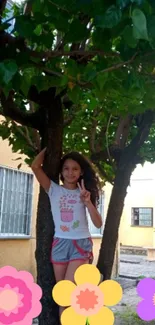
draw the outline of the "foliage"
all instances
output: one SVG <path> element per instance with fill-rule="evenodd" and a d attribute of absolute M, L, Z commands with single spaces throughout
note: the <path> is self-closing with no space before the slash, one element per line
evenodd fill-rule
<path fill-rule="evenodd" d="M 11 35 L 6 32 L 12 22 L 7 18 L 9 10 L 5 9 L 2 14 L 0 44 L 1 48 L 0 57 L 0 88 L 6 97 L 11 93 L 13 101 L 22 113 L 31 113 L 38 110 L 38 102 L 33 99 L 33 109 L 30 103 L 30 89 L 35 86 L 38 92 L 46 91 L 51 87 L 56 87 L 56 93 L 60 95 L 62 100 L 65 118 L 68 119 L 72 115 L 72 122 L 64 128 L 64 151 L 75 149 L 86 153 L 90 158 L 94 147 L 96 151 L 106 151 L 107 155 L 101 162 L 101 166 L 105 171 L 108 179 L 113 178 L 117 167 L 109 149 L 111 145 L 116 144 L 116 135 L 121 119 L 126 117 L 130 113 L 133 117 L 128 136 L 125 145 L 129 144 L 136 133 L 138 128 L 136 117 L 147 109 L 154 109 L 154 78 L 155 18 L 155 6 L 152 0 L 112 0 L 108 1 L 94 0 L 77 1 L 61 0 L 54 1 L 48 0 L 38 0 L 34 2 L 30 0 L 24 5 L 20 6 L 16 4 L 12 6 L 14 25 Z M 28 157 L 27 162 L 30 162 L 39 149 L 39 131 L 33 132 L 31 128 L 23 126 L 19 127 L 2 105 L 0 109 L 0 113 L 8 118 L 0 125 L 0 135 L 3 139 L 8 138 L 15 152 L 19 150 Z M 141 156 L 154 162 L 154 128 L 152 128 L 149 138 L 141 150 Z M 64 98 L 73 103 L 66 107 Z"/>

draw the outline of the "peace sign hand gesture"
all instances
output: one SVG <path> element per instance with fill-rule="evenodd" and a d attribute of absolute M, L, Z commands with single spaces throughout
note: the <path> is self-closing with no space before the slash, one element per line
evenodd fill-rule
<path fill-rule="evenodd" d="M 90 201 L 90 192 L 86 190 L 84 183 L 84 181 L 82 178 L 81 184 L 80 186 L 79 181 L 77 184 L 80 191 L 80 197 L 84 204 L 87 205 Z"/>

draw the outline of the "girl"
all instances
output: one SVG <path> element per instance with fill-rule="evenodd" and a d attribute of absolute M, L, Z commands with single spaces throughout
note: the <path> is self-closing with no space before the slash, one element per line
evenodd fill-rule
<path fill-rule="evenodd" d="M 60 165 L 60 178 L 64 185 L 58 185 L 47 177 L 42 168 L 46 148 L 38 154 L 38 155 L 34 160 L 31 167 L 36 177 L 40 184 L 45 190 L 49 196 L 55 228 L 55 233 L 52 245 L 51 254 L 51 261 L 53 265 L 56 282 L 63 280 L 69 280 L 74 282 L 74 273 L 79 266 L 86 263 L 92 263 L 93 258 L 92 247 L 92 241 L 90 235 L 86 213 L 86 207 L 93 223 L 99 229 L 102 225 L 102 219 L 96 208 L 99 198 L 99 181 L 89 161 L 80 154 L 75 151 L 65 155 L 61 160 Z"/>

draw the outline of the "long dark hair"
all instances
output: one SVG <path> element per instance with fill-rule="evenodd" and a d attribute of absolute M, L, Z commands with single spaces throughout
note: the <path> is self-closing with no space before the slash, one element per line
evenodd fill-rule
<path fill-rule="evenodd" d="M 85 187 L 91 194 L 91 200 L 93 204 L 93 205 L 97 207 L 99 203 L 99 198 L 100 184 L 99 179 L 96 174 L 95 170 L 93 169 L 92 165 L 86 157 L 77 152 L 71 152 L 63 156 L 60 162 L 60 169 L 59 171 L 61 176 L 61 180 L 64 181 L 62 174 L 61 175 L 64 163 L 67 159 L 71 159 L 77 162 L 80 166 L 83 173 L 83 175 L 79 178 L 78 182 L 81 183 L 82 178 L 84 181 Z"/>

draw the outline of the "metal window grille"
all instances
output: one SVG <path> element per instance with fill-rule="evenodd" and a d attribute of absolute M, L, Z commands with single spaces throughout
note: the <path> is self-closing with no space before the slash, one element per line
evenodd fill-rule
<path fill-rule="evenodd" d="M 103 225 L 100 229 L 95 227 L 87 210 L 87 214 L 88 220 L 89 230 L 92 236 L 93 235 L 102 235 L 103 231 Z M 103 222 L 104 224 L 104 192 L 101 192 L 99 199 L 99 203 L 98 210 L 102 217 Z"/>
<path fill-rule="evenodd" d="M 0 166 L 0 237 L 21 237 L 30 236 L 31 221 L 32 211 L 32 203 L 33 181 L 33 176 L 34 175 Z"/>
<path fill-rule="evenodd" d="M 145 226 L 152 227 L 153 225 L 153 208 L 132 208 L 132 225 L 137 226 Z"/>

